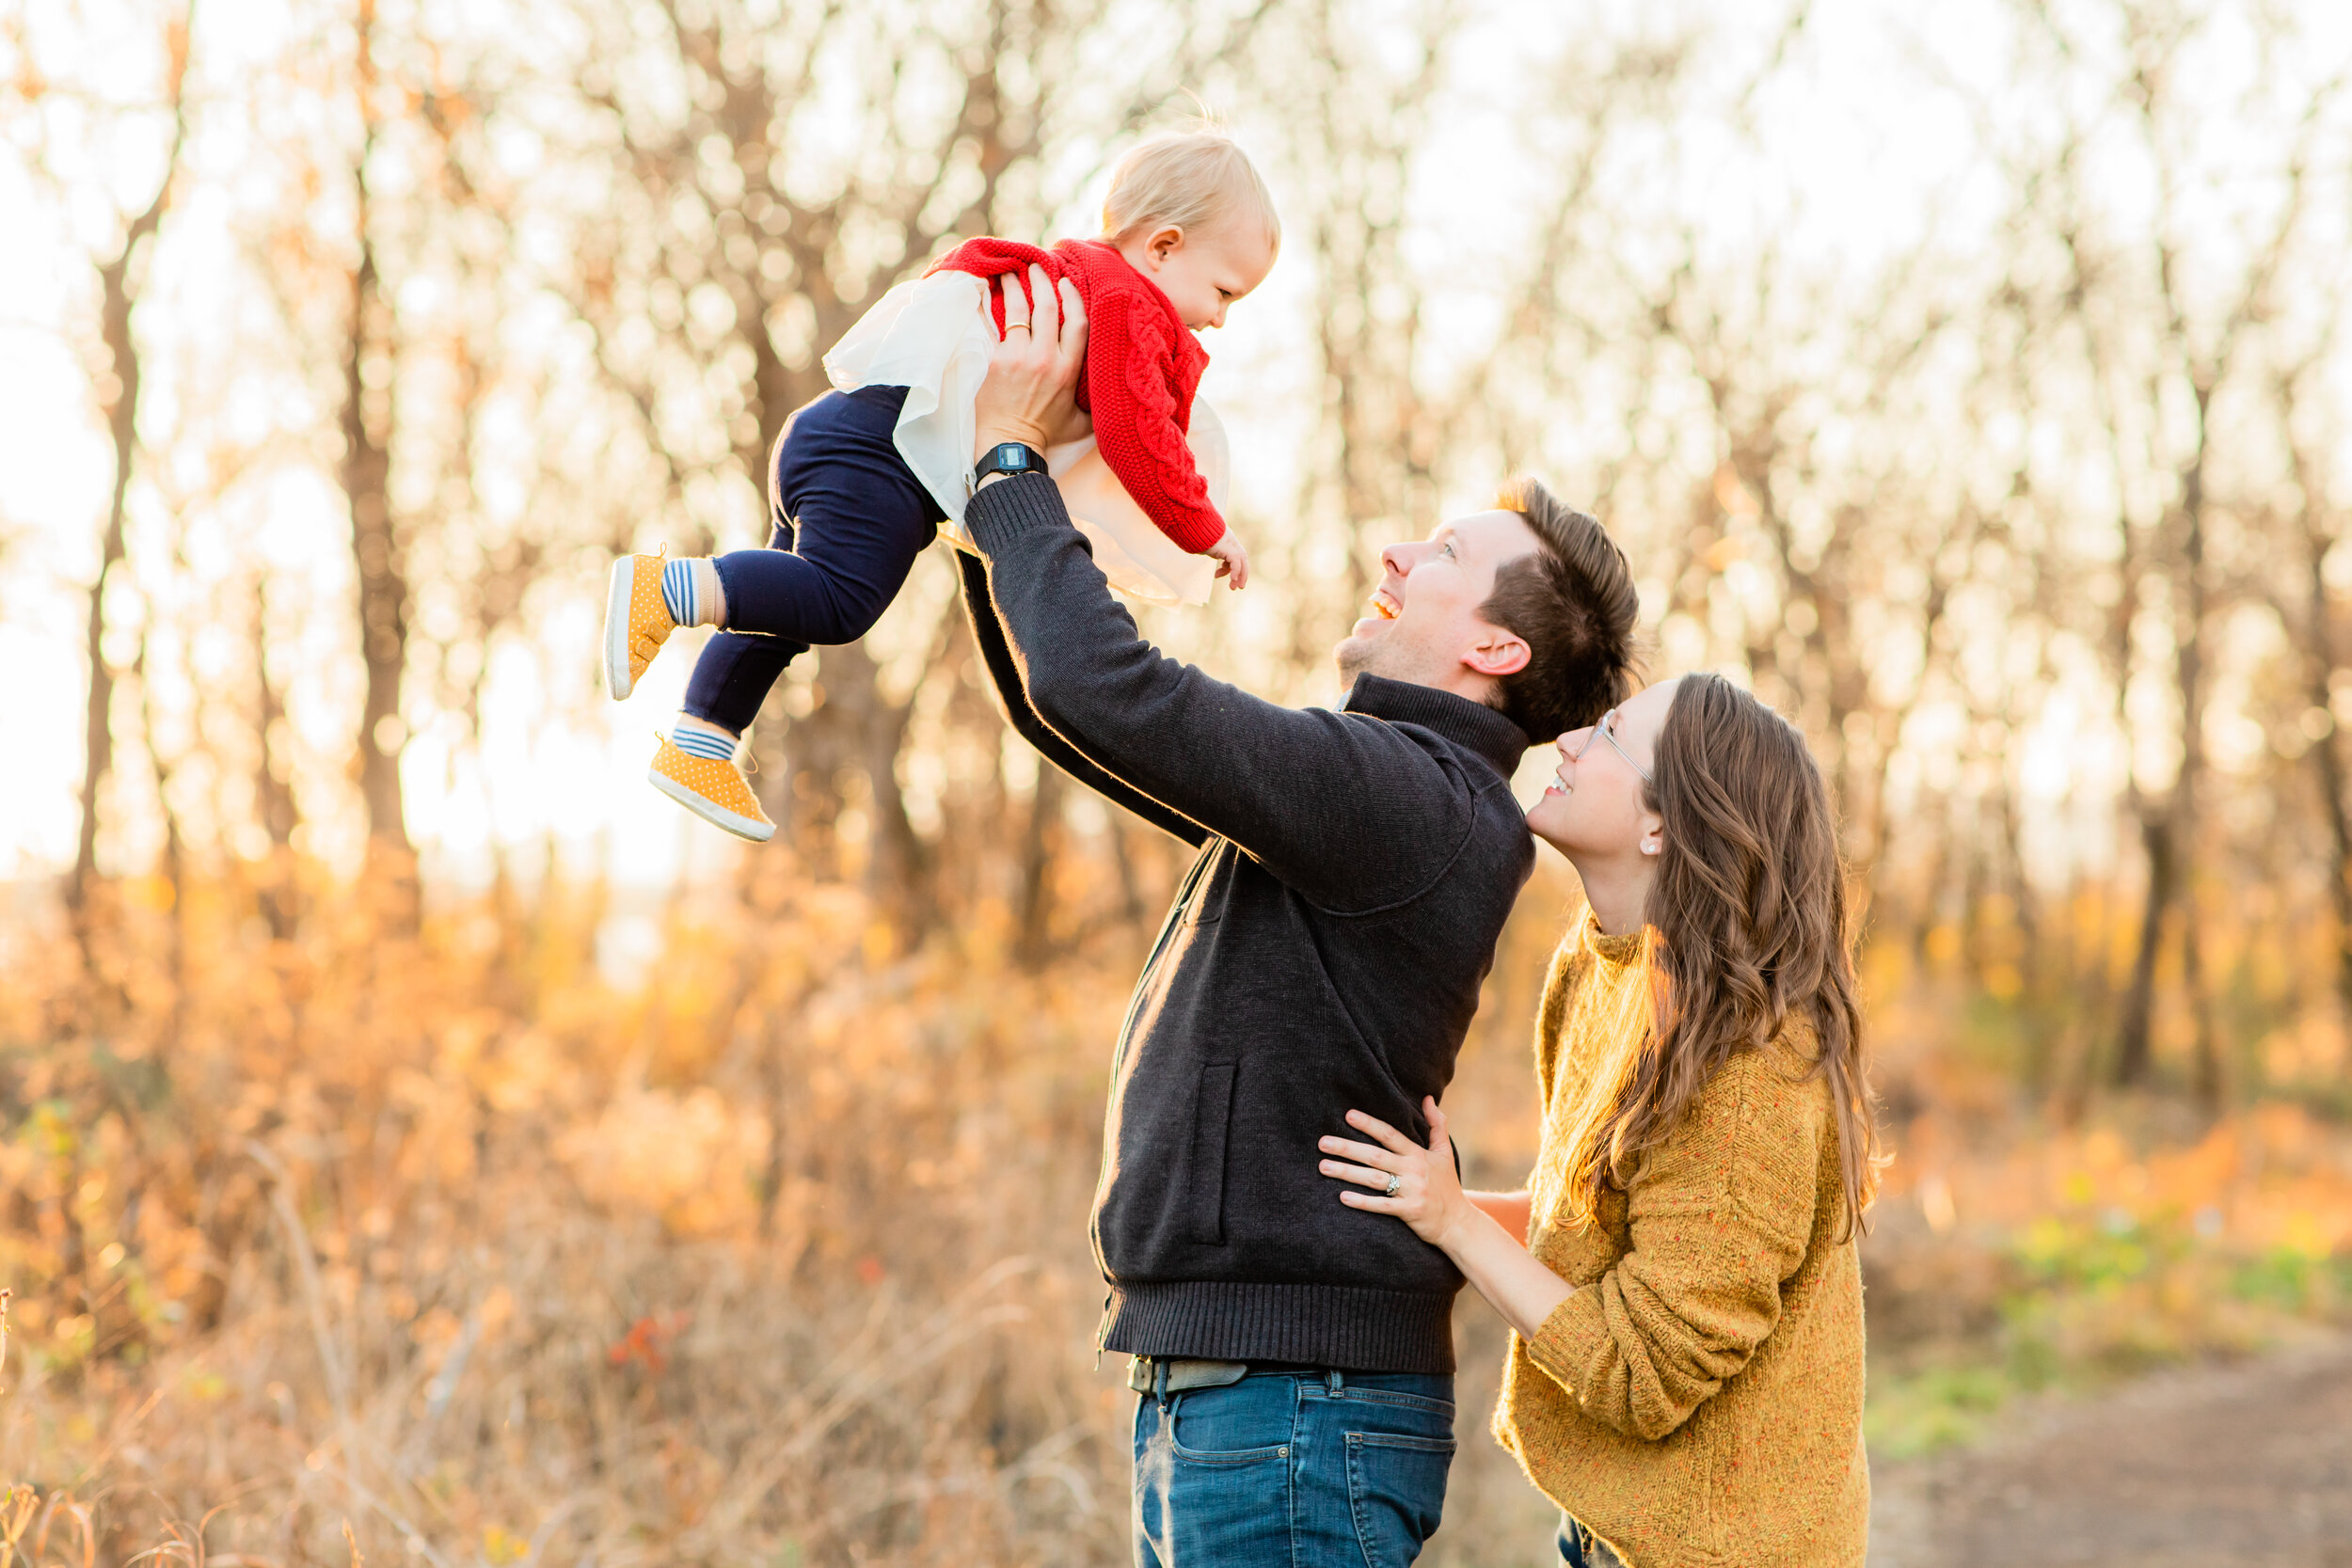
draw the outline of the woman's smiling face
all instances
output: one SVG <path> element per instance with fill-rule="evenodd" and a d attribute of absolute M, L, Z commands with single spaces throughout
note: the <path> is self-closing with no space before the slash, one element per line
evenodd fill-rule
<path fill-rule="evenodd" d="M 1646 773 L 1653 769 L 1657 741 L 1678 683 L 1669 679 L 1644 689 L 1595 724 L 1565 733 L 1556 742 L 1559 766 L 1542 796 L 1526 812 L 1530 830 L 1569 857 L 1640 854 L 1645 834 L 1655 833 L 1658 817 L 1645 802 Z"/>

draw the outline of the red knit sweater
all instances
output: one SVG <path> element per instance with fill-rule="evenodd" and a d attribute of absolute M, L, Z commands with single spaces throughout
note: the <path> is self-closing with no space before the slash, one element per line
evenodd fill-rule
<path fill-rule="evenodd" d="M 1164 293 L 1104 241 L 1063 240 L 1049 250 L 998 238 L 983 237 L 963 243 L 929 270 L 955 271 L 988 278 L 1022 276 L 1036 262 L 1056 281 L 1071 279 L 1085 304 L 1089 329 L 1087 373 L 1078 389 L 1078 404 L 1092 416 L 1095 438 L 1105 462 L 1150 519 L 1187 553 L 1201 554 L 1222 537 L 1227 526 L 1212 503 L 1185 440 L 1196 391 L 1209 358 Z M 1000 335 L 1006 323 L 1003 293 L 992 290 L 993 309 Z"/>

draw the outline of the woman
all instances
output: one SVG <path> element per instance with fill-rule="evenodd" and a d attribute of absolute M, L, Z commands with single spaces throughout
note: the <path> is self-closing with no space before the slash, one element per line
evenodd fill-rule
<path fill-rule="evenodd" d="M 1554 956 L 1536 1035 L 1536 1068 L 1545 1109 L 1539 1156 L 1526 1191 L 1466 1194 L 1435 1101 L 1427 1148 L 1359 1111 L 1347 1119 L 1369 1141 L 1326 1136 L 1322 1171 L 1347 1183 L 1342 1202 L 1398 1217 L 1449 1256 L 1515 1330 L 1494 1432 L 1564 1513 L 1561 1557 L 1576 1568 L 1734 1563 L 1749 1568 L 1864 1562 L 1869 1491 L 1861 1433 L 1864 1333 L 1855 1232 L 1874 1185 L 1875 1143 L 1834 832 L 1820 774 L 1794 728 L 1720 676 L 1694 675 L 1655 686 L 1560 743 L 1561 767 L 1528 822 L 1576 864 L 1590 910 Z"/>

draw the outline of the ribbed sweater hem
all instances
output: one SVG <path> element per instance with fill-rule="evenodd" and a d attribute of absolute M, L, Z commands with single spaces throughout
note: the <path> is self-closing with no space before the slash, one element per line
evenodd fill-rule
<path fill-rule="evenodd" d="M 1155 1356 L 1290 1362 L 1358 1371 L 1450 1375 L 1455 1370 L 1451 1320 L 1453 1293 L 1433 1294 L 1336 1285 L 1227 1281 L 1176 1281 L 1113 1285 L 1101 1340 L 1105 1350 Z"/>

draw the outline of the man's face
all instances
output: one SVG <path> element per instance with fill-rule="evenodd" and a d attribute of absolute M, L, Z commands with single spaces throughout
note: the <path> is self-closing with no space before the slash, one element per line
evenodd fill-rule
<path fill-rule="evenodd" d="M 1359 621 L 1333 652 L 1343 680 L 1350 682 L 1361 672 L 1481 698 L 1494 677 L 1525 664 L 1525 643 L 1486 620 L 1479 611 L 1492 593 L 1498 569 L 1539 547 L 1537 538 L 1519 512 L 1497 510 L 1470 515 L 1440 525 L 1426 540 L 1388 546 L 1381 553 L 1383 575 L 1370 600 L 1371 613 Z"/>

